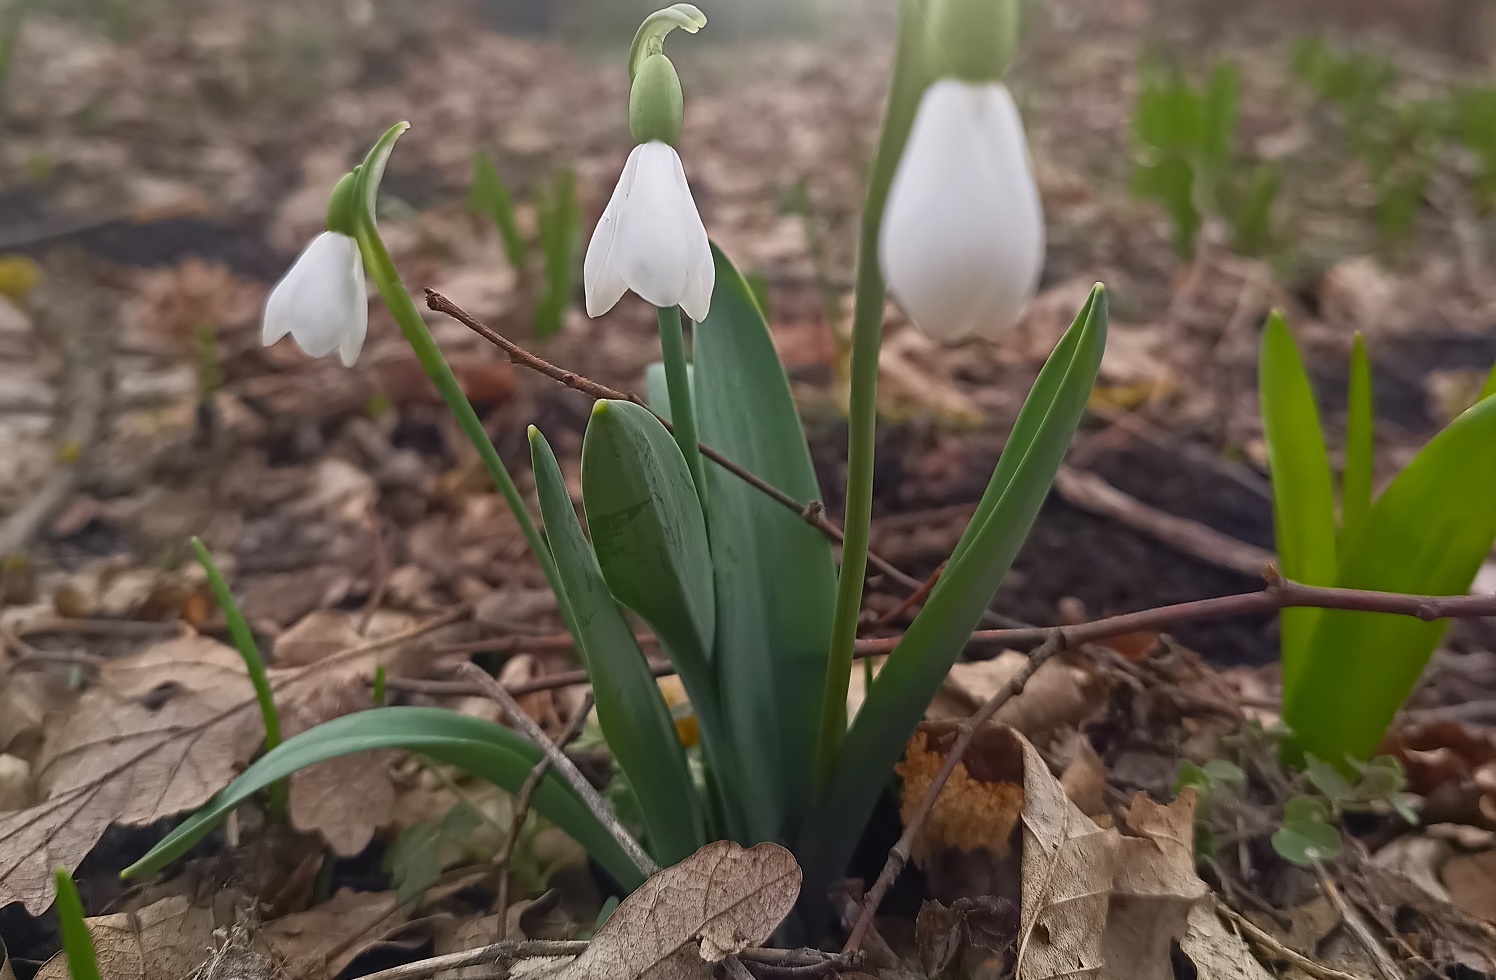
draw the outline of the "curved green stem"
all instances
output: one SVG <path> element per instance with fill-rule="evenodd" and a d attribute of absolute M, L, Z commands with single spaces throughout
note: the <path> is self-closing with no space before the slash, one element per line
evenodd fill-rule
<path fill-rule="evenodd" d="M 205 571 L 210 589 L 224 615 L 230 636 L 244 663 L 260 709 L 265 733 L 265 749 L 268 753 L 282 743 L 280 720 L 257 643 L 228 585 L 203 542 L 195 536 L 189 541 L 197 559 Z M 269 786 L 272 813 L 283 819 L 288 815 L 287 783 L 283 780 Z"/>
<path fill-rule="evenodd" d="M 869 546 L 875 448 L 878 366 L 886 291 L 879 264 L 878 238 L 889 191 L 928 78 L 924 57 L 925 23 L 921 0 L 902 0 L 899 39 L 884 123 L 870 172 L 860 224 L 853 317 L 847 476 L 842 557 L 816 759 L 818 779 L 824 781 L 846 730 L 846 694 L 850 677 Z"/>
<path fill-rule="evenodd" d="M 703 509 L 707 501 L 707 489 L 703 459 L 700 450 L 690 379 L 684 347 L 681 315 L 678 307 L 658 308 L 658 320 L 661 342 L 663 367 L 665 371 L 674 437 L 685 459 Z"/>
<path fill-rule="evenodd" d="M 380 237 L 370 221 L 362 222 L 357 238 L 366 268 L 420 363 L 453 413 L 512 512 L 530 548 L 540 565 L 553 592 L 559 595 L 553 559 L 519 492 L 476 413 L 430 333 L 413 300 L 404 286 Z"/>

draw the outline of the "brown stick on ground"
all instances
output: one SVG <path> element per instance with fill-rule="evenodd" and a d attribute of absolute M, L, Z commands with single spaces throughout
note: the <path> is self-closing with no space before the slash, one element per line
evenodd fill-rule
<path fill-rule="evenodd" d="M 652 412 L 670 432 L 675 431 L 670 422 L 652 411 L 644 400 L 632 393 L 612 388 L 560 367 L 521 347 L 477 319 L 437 291 L 427 288 L 425 292 L 428 308 L 452 317 L 503 351 L 512 363 L 532 370 L 593 398 L 628 401 Z M 732 461 L 708 445 L 698 444 L 701 454 L 781 505 L 796 512 L 802 520 L 819 530 L 835 543 L 840 544 L 843 538 L 842 528 L 825 517 L 822 501 L 801 502 Z M 924 583 L 880 556 L 869 552 L 868 563 L 909 591 L 917 591 Z M 1012 625 L 1010 620 L 988 611 L 984 616 L 988 621 Z"/>
<path fill-rule="evenodd" d="M 547 754 L 531 770 L 513 804 L 510 824 L 504 842 L 493 862 L 498 872 L 497 893 L 494 908 L 503 929 L 509 904 L 510 863 L 535 793 L 545 775 L 551 768 L 551 757 Z M 594 696 L 589 692 L 562 736 L 556 743 L 557 748 L 562 751 L 581 734 L 594 704 Z"/>
<path fill-rule="evenodd" d="M 959 735 L 917 809 L 911 817 L 903 833 L 890 852 L 884 867 L 863 900 L 858 918 L 843 948 L 844 953 L 859 950 L 882 899 L 909 859 L 915 838 L 934 807 L 941 791 L 981 727 L 1009 700 L 1021 692 L 1027 683 L 1046 661 L 1072 644 L 1067 629 L 1055 629 L 1047 641 L 1031 653 L 1027 664 L 973 714 L 958 725 Z"/>
<path fill-rule="evenodd" d="M 485 695 L 499 704 L 515 726 L 542 750 L 559 772 L 578 793 L 584 802 L 642 873 L 647 876 L 655 874 L 660 868 L 623 826 L 611 809 L 592 785 L 557 745 L 548 738 L 538 724 L 525 713 L 505 687 L 475 664 L 463 664 L 459 672 L 482 689 Z"/>

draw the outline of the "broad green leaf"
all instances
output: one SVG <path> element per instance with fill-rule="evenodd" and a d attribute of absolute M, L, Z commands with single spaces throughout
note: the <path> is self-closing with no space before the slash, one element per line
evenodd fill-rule
<path fill-rule="evenodd" d="M 1269 317 L 1263 335 L 1259 374 L 1260 404 L 1274 497 L 1275 538 L 1280 568 L 1285 577 L 1304 584 L 1320 586 L 1332 585 L 1336 575 L 1336 529 L 1331 475 L 1315 397 L 1300 356 L 1281 313 L 1275 310 Z M 1291 688 L 1302 665 L 1319 610 L 1286 608 L 1281 615 L 1283 673 L 1285 690 Z"/>
<path fill-rule="evenodd" d="M 580 655 L 593 687 L 599 724 L 611 753 L 633 786 L 656 859 L 666 866 L 678 863 L 707 842 L 701 807 L 673 718 L 630 627 L 604 581 L 595 556 L 581 529 L 555 457 L 544 437 L 532 425 L 530 432 L 533 467 L 544 523 Z"/>
<path fill-rule="evenodd" d="M 152 873 L 181 856 L 222 822 L 235 807 L 263 788 L 317 762 L 373 749 L 400 749 L 420 753 L 441 763 L 455 766 L 517 794 L 542 754 L 538 748 L 507 727 L 445 709 L 418 707 L 390 707 L 364 711 L 341 717 L 292 737 L 261 758 L 204 807 L 173 830 L 144 857 L 122 873 L 128 878 Z M 540 782 L 533 800 L 534 809 L 575 839 L 626 889 L 636 888 L 645 878 L 573 789 L 552 770 Z"/>
<path fill-rule="evenodd" d="M 713 649 L 718 689 L 731 694 L 722 705 L 729 734 L 738 747 L 739 779 L 751 808 L 755 840 L 788 840 L 812 796 L 812 767 L 836 589 L 836 566 L 829 541 L 801 517 L 708 460 L 709 525 L 718 619 Z M 765 320 L 745 281 L 722 252 L 714 248 L 716 282 L 710 313 L 693 331 L 693 387 L 701 441 L 799 501 L 819 500 L 820 492 L 803 428 Z"/>
<path fill-rule="evenodd" d="M 1334 766 L 1310 753 L 1305 756 L 1305 776 L 1314 787 L 1336 806 L 1354 800 L 1356 793 L 1355 788 L 1345 776 Z"/>
<path fill-rule="evenodd" d="M 475 156 L 473 173 L 467 201 L 469 212 L 492 220 L 498 229 L 506 257 L 514 270 L 522 274 L 526 265 L 526 245 L 518 227 L 513 200 L 509 191 L 492 159 L 480 150 Z"/>
<path fill-rule="evenodd" d="M 1142 77 L 1140 94 L 1133 121 L 1133 139 L 1144 145 L 1167 153 L 1192 154 L 1200 147 L 1202 127 L 1202 111 L 1201 100 L 1178 71 L 1150 69 Z"/>
<path fill-rule="evenodd" d="M 573 295 L 581 230 L 579 209 L 575 198 L 574 175 L 569 168 L 558 173 L 553 187 L 542 202 L 540 209 L 540 242 L 545 268 L 544 288 L 535 313 L 535 332 L 538 337 L 549 337 L 559 332 Z"/>
<path fill-rule="evenodd" d="M 1374 468 L 1374 416 L 1371 369 L 1363 337 L 1359 331 L 1355 333 L 1349 377 L 1345 461 L 1342 483 L 1342 511 L 1340 547 L 1345 548 L 1354 541 L 1363 524 L 1372 499 Z"/>
<path fill-rule="evenodd" d="M 1082 416 L 1100 365 L 1108 322 L 1105 291 L 1098 285 L 1047 363 L 1023 407 L 993 478 L 1001 494 L 985 513 L 981 507 L 935 589 L 880 672 L 839 751 L 831 777 L 816 801 L 798 852 L 807 865 L 808 889 L 827 885 L 844 871 L 852 848 L 907 741 L 1002 582 L 1043 503 Z"/>
<path fill-rule="evenodd" d="M 1421 595 L 1465 595 L 1496 536 L 1496 399 L 1485 399 L 1454 420 L 1394 479 L 1369 510 L 1362 531 L 1341 559 L 1335 586 Z M 1307 648 L 1308 657 L 1285 690 L 1284 717 L 1302 749 L 1341 766 L 1346 758 L 1365 759 L 1372 755 L 1391 720 L 1412 689 L 1448 625 L 1447 619 L 1433 622 L 1389 614 L 1326 610 L 1320 615 Z"/>
<path fill-rule="evenodd" d="M 709 769 L 723 776 L 712 783 L 714 793 L 726 796 L 737 791 L 734 746 L 726 735 L 710 653 L 716 622 L 712 563 L 704 518 L 685 460 L 670 433 L 650 411 L 628 402 L 603 400 L 595 403 L 584 440 L 582 458 L 583 499 L 594 552 L 612 595 L 643 619 L 660 640 L 681 679 L 700 724 Z M 726 829 L 738 837 L 743 808 L 730 799 L 719 801 L 725 816 L 736 823 Z"/>
<path fill-rule="evenodd" d="M 1299 796 L 1290 799 L 1285 806 L 1283 826 L 1272 835 L 1271 842 L 1276 852 L 1286 860 L 1301 866 L 1310 867 L 1316 862 L 1335 858 L 1341 847 L 1341 839 L 1338 831 L 1329 821 L 1329 812 L 1316 798 Z"/>

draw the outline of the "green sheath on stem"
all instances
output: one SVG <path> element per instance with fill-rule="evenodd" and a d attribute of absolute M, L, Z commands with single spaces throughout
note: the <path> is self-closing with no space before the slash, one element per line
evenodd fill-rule
<path fill-rule="evenodd" d="M 190 542 L 197 559 L 204 568 L 210 588 L 224 615 L 230 635 L 244 663 L 258 702 L 265 732 L 265 748 L 267 752 L 276 748 L 281 742 L 281 732 L 278 714 L 259 649 L 250 629 L 225 580 L 202 541 L 194 536 Z M 287 817 L 287 786 L 284 780 L 271 785 L 269 789 L 272 811 L 282 819 Z"/>
<path fill-rule="evenodd" d="M 703 509 L 707 508 L 707 489 L 703 460 L 700 451 L 697 425 L 683 338 L 681 315 L 678 307 L 658 308 L 658 319 L 664 367 L 675 439 L 685 459 Z"/>

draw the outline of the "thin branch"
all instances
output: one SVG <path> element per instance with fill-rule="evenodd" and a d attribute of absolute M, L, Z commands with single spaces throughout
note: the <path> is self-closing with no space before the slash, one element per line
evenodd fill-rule
<path fill-rule="evenodd" d="M 552 767 L 551 757 L 548 753 L 532 768 L 515 800 L 510 823 L 504 842 L 494 861 L 498 873 L 497 894 L 494 908 L 503 923 L 509 906 L 510 863 L 535 793 L 545 775 Z M 581 734 L 594 704 L 593 694 L 589 691 L 562 737 L 556 743 L 557 748 L 562 751 Z"/>
<path fill-rule="evenodd" d="M 571 785 L 640 871 L 648 877 L 659 871 L 659 867 L 622 825 L 612 810 L 572 761 L 545 734 L 538 724 L 525 713 L 505 687 L 475 664 L 469 663 L 461 666 L 458 672 L 480 687 L 485 695 L 499 704 L 517 727 L 546 754 L 558 771 Z"/>
<path fill-rule="evenodd" d="M 477 319 L 437 291 L 427 288 L 425 292 L 428 308 L 452 317 L 503 351 L 512 363 L 534 371 L 592 398 L 627 401 L 652 412 L 671 433 L 675 432 L 671 423 L 653 411 L 645 401 L 635 394 L 610 387 L 558 366 L 521 347 Z M 819 530 L 835 543 L 842 544 L 843 530 L 826 516 L 823 503 L 818 500 L 803 503 L 732 461 L 702 442 L 699 446 L 701 454 L 781 505 L 795 512 L 804 521 Z M 868 563 L 909 591 L 917 591 L 923 583 L 883 558 L 869 552 Z"/>
<path fill-rule="evenodd" d="M 1272 580 L 1264 590 L 1174 604 L 1063 627 L 1073 645 L 1083 645 L 1134 632 L 1163 632 L 1185 623 L 1275 612 L 1285 608 L 1308 607 L 1403 615 L 1425 620 L 1496 616 L 1496 595 L 1426 597 L 1393 593 L 1308 586 L 1277 577 L 1276 571 L 1270 569 Z M 1040 644 L 1054 635 L 1062 627 L 1034 627 L 1030 628 L 979 630 L 972 633 L 967 644 L 999 650 Z M 569 650 L 572 640 L 566 633 L 552 636 L 478 641 L 437 651 L 444 655 L 471 648 L 471 652 L 503 651 L 527 644 L 541 645 L 548 650 Z M 485 690 L 465 681 L 401 679 L 392 677 L 387 680 L 388 689 L 420 693 L 455 696 L 486 695 Z M 576 670 L 549 675 L 507 688 L 510 694 L 517 696 L 589 683 L 585 670 Z M 887 655 L 895 649 L 902 636 L 858 639 L 854 655 L 859 659 Z M 671 664 L 654 660 L 649 665 L 656 678 L 675 673 Z"/>
<path fill-rule="evenodd" d="M 589 944 L 587 940 L 506 940 L 469 950 L 436 956 L 366 975 L 360 980 L 422 980 L 444 971 L 476 966 L 493 965 L 529 958 L 577 956 L 585 952 Z M 812 948 L 792 949 L 777 949 L 750 947 L 737 954 L 737 958 L 754 964 L 782 969 L 812 969 L 828 972 L 855 965 L 860 960 L 855 956 L 831 953 Z"/>
<path fill-rule="evenodd" d="M 916 607 L 922 605 L 929 597 L 947 564 L 942 563 L 915 591 L 911 593 L 896 607 L 875 621 L 873 625 L 875 629 L 886 629 L 898 621 Z"/>
<path fill-rule="evenodd" d="M 1055 629 L 1045 643 L 1031 653 L 1025 666 L 991 697 L 971 716 L 960 723 L 958 737 L 948 754 L 942 768 L 932 781 L 919 806 L 907 823 L 903 833 L 892 849 L 879 876 L 864 897 L 858 918 L 844 947 L 844 953 L 859 949 L 871 925 L 878 906 L 911 855 L 915 839 L 932 811 L 943 788 L 972 742 L 977 732 L 1002 706 L 1019 693 L 1042 665 L 1072 643 L 1067 629 Z"/>
<path fill-rule="evenodd" d="M 1360 915 L 1344 898 L 1321 862 L 1316 859 L 1313 864 L 1315 873 L 1326 896 L 1335 907 L 1346 927 L 1364 950 L 1384 980 L 1405 980 L 1403 973 L 1387 951 L 1375 937 Z"/>
<path fill-rule="evenodd" d="M 1316 961 L 1283 944 L 1267 932 L 1220 900 L 1216 899 L 1216 910 L 1224 915 L 1268 955 L 1288 963 L 1321 980 L 1362 980 L 1354 975 L 1340 971 Z"/>

